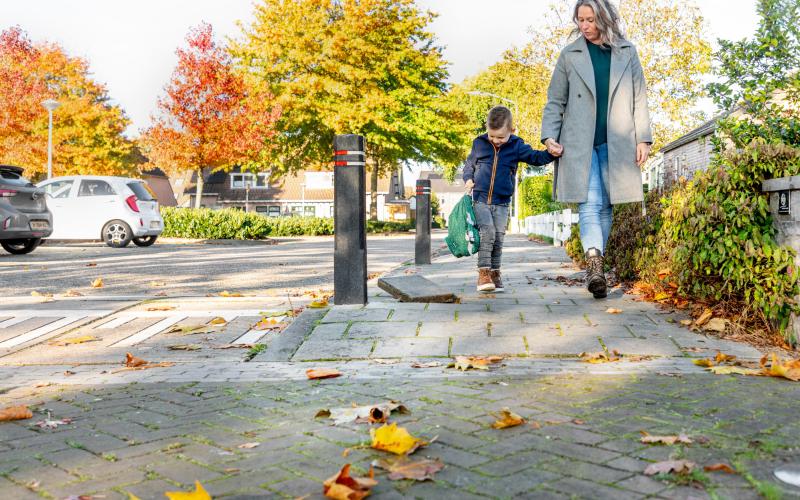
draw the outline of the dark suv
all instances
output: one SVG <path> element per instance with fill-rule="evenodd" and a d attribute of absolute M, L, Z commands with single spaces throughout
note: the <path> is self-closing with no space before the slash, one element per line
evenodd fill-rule
<path fill-rule="evenodd" d="M 0 165 L 0 245 L 7 251 L 13 254 L 25 254 L 31 252 L 41 243 L 42 239 L 49 236 L 52 232 L 52 216 L 46 205 L 45 191 L 36 187 L 22 176 L 23 169 L 19 167 Z"/>

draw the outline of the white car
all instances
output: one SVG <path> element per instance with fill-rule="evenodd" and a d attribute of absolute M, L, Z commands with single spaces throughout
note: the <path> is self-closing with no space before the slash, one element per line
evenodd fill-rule
<path fill-rule="evenodd" d="M 95 240 L 99 238 L 111 247 L 120 248 L 125 247 L 132 241 L 138 246 L 152 246 L 163 230 L 164 224 L 155 195 L 145 181 L 138 179 L 107 176 L 90 176 L 80 175 L 59 177 L 40 182 L 37 186 L 44 189 L 47 194 L 47 204 L 53 216 L 53 231 L 48 239 L 61 240 Z"/>

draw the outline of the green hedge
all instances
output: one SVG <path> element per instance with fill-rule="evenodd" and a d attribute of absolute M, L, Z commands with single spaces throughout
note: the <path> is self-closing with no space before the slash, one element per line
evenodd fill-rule
<path fill-rule="evenodd" d="M 541 176 L 533 176 L 524 178 L 519 185 L 520 207 L 520 217 L 523 218 L 564 209 L 561 204 L 553 200 L 552 196 L 553 180 L 552 175 L 543 175 Z"/>
<path fill-rule="evenodd" d="M 273 237 L 332 235 L 334 231 L 334 218 L 310 217 L 268 217 L 254 213 L 246 213 L 240 210 L 230 209 L 215 210 L 162 207 L 161 212 L 164 219 L 165 227 L 162 236 L 167 237 L 214 239 L 258 240 Z M 411 230 L 411 223 L 367 221 L 367 232 L 398 232 Z"/>

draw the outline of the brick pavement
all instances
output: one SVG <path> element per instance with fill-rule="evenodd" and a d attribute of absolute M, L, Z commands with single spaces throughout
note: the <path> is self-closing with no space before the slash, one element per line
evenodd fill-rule
<path fill-rule="evenodd" d="M 218 498 L 321 498 L 321 481 L 349 462 L 361 473 L 383 453 L 370 449 L 367 424 L 334 425 L 313 417 L 319 409 L 399 400 L 413 412 L 392 419 L 422 438 L 439 437 L 415 455 L 441 458 L 446 466 L 431 483 L 393 482 L 379 472 L 375 498 L 779 498 L 800 497 L 800 491 L 775 481 L 771 471 L 780 464 L 800 462 L 800 423 L 796 411 L 800 385 L 781 380 L 708 375 L 691 362 L 693 357 L 713 355 L 716 349 L 750 359 L 762 354 L 749 346 L 692 333 L 675 325 L 680 318 L 614 290 L 606 301 L 594 301 L 580 288 L 564 286 L 553 278 L 575 275 L 562 251 L 510 236 L 505 267 L 506 294 L 480 295 L 474 292 L 474 260 L 439 256 L 430 267 L 400 266 L 395 274 L 420 273 L 462 296 L 460 304 L 399 304 L 372 285 L 367 307 L 340 306 L 305 312 L 282 333 L 257 339 L 267 347 L 247 363 L 242 350 L 212 350 L 215 342 L 231 342 L 249 333 L 253 305 L 241 299 L 208 306 L 207 299 L 177 303 L 178 312 L 240 309 L 220 339 L 209 339 L 198 352 L 174 352 L 163 347 L 176 340 L 143 320 L 143 305 L 109 315 L 102 321 L 118 321 L 98 345 L 57 347 L 39 343 L 0 357 L 0 404 L 27 403 L 37 412 L 32 420 L 0 424 L 0 498 L 66 498 L 72 495 L 94 495 L 98 498 L 163 498 L 164 491 L 189 490 L 196 479 Z M 688 458 L 702 466 L 725 461 L 739 473 L 699 472 L 689 478 L 647 477 L 642 472 L 648 464 L 671 458 Z M 125 347 L 145 350 L 153 361 L 175 361 L 172 367 L 114 373 L 119 366 L 113 344 L 149 328 L 151 336 Z M 506 361 L 488 372 L 458 372 L 445 367 L 451 355 L 460 354 L 504 354 Z M 654 356 L 648 361 L 593 365 L 577 361 L 579 352 L 605 349 Z M 656 435 L 685 432 L 696 439 L 693 445 L 657 446 L 640 444 L 640 430 Z M 503 430 L 491 429 L 491 414 L 507 405 L 528 420 L 526 425 Z M 308 367 L 337 367 L 345 374 L 339 379 L 309 382 L 303 374 Z M 49 430 L 34 425 L 49 414 L 53 419 L 72 418 L 73 423 Z M 440 361 L 439 368 L 413 369 L 411 361 Z M 260 442 L 255 449 L 238 448 L 245 442 Z M 621 315 L 606 314 L 607 307 L 622 309 Z M 58 339 L 78 332 L 47 335 Z"/>

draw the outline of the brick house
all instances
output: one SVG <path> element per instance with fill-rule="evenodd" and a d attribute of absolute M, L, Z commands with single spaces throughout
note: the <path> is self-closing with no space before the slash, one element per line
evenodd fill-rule
<path fill-rule="evenodd" d="M 431 181 L 431 190 L 436 196 L 439 201 L 441 213 L 446 222 L 455 206 L 465 194 L 464 183 L 459 172 L 452 183 L 445 179 L 443 174 L 439 172 L 428 170 L 422 170 L 419 175 L 419 179 L 427 179 Z"/>
<path fill-rule="evenodd" d="M 333 172 L 299 171 L 271 181 L 268 173 L 257 173 L 243 172 L 237 167 L 230 172 L 204 172 L 204 183 L 201 206 L 213 209 L 233 208 L 272 217 L 299 215 L 323 217 L 333 217 L 334 186 L 333 181 Z M 408 218 L 408 203 L 396 173 L 378 179 L 378 220 L 400 220 Z M 190 173 L 183 179 L 175 179 L 176 190 L 182 188 L 178 197 L 179 207 L 194 207 L 196 196 L 196 173 Z M 370 205 L 369 175 L 367 175 L 366 183 L 367 213 Z"/>
<path fill-rule="evenodd" d="M 660 151 L 661 158 L 650 161 L 647 167 L 650 170 L 647 175 L 651 190 L 657 190 L 667 188 L 673 184 L 682 177 L 688 180 L 692 179 L 696 172 L 705 170 L 709 166 L 713 151 L 712 138 L 716 131 L 719 116 L 703 124 L 695 129 L 662 147 Z"/>

